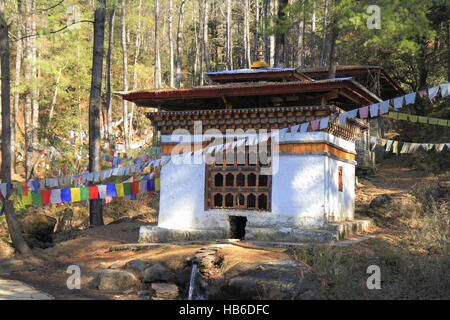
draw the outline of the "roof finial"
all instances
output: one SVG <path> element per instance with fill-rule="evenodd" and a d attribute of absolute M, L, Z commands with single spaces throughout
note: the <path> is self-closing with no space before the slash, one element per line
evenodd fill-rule
<path fill-rule="evenodd" d="M 263 61 L 256 61 L 252 63 L 250 67 L 252 68 L 250 69 L 258 69 L 265 68 L 269 68 L 270 66 L 267 62 Z"/>

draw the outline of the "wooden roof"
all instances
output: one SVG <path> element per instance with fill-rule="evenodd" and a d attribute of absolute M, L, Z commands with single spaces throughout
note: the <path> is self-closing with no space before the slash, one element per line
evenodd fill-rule
<path fill-rule="evenodd" d="M 267 81 L 312 81 L 313 79 L 294 68 L 260 68 L 256 69 L 242 69 L 223 71 L 215 72 L 211 72 L 207 73 L 208 77 L 213 81 L 219 83 L 244 82 Z"/>
<path fill-rule="evenodd" d="M 404 95 L 405 93 L 403 89 L 379 66 L 357 65 L 338 65 L 336 68 L 336 76 L 343 77 L 354 77 L 358 81 L 362 83 L 367 87 L 371 89 L 367 83 L 365 83 L 369 74 L 375 72 L 379 72 L 381 89 L 380 95 L 385 99 L 389 99 L 399 95 Z M 328 67 L 321 67 L 319 68 L 312 68 L 306 69 L 298 68 L 297 71 L 314 79 L 325 79 L 328 75 Z"/>
<path fill-rule="evenodd" d="M 313 81 L 267 82 L 254 82 L 232 83 L 176 89 L 172 88 L 155 90 L 148 90 L 120 93 L 124 99 L 131 101 L 142 107 L 152 107 L 167 111 L 174 111 L 208 109 L 246 108 L 288 106 L 333 104 L 346 110 L 365 105 L 380 102 L 381 99 L 357 82 L 351 78 L 338 78 Z"/>

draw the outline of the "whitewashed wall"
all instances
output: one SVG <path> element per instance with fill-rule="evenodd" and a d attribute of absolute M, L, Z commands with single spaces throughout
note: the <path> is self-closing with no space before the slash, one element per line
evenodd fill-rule
<path fill-rule="evenodd" d="M 281 154 L 278 159 L 277 170 L 272 177 L 272 212 L 225 210 L 205 210 L 205 164 L 188 164 L 178 165 L 170 162 L 161 169 L 161 190 L 159 220 L 158 226 L 171 229 L 228 229 L 229 225 L 228 219 L 229 215 L 241 215 L 247 217 L 247 227 L 257 228 L 320 227 L 329 219 L 333 221 L 340 221 L 353 218 L 354 204 L 354 164 L 332 159 L 323 155 L 315 155 Z M 324 141 L 331 143 L 349 152 L 354 152 L 354 143 L 320 132 L 313 132 L 286 136 L 280 142 L 301 142 Z M 337 192 L 338 175 L 337 167 L 343 165 L 344 192 Z M 171 136 L 162 136 L 162 143 L 171 142 Z"/>

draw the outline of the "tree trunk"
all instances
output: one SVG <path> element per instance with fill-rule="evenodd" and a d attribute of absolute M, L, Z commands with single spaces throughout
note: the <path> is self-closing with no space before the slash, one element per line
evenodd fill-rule
<path fill-rule="evenodd" d="M 133 65 L 133 90 L 137 90 L 137 61 L 140 53 L 141 41 L 141 16 L 142 0 L 139 0 L 138 11 L 138 20 L 136 34 L 135 49 Z M 129 121 L 129 141 L 131 141 L 131 136 L 133 133 L 133 124 L 135 105 L 133 102 L 131 109 L 131 111 Z"/>
<path fill-rule="evenodd" d="M 327 23 L 328 9 L 328 0 L 324 0 L 324 4 L 323 21 L 323 28 L 322 26 L 323 32 L 323 36 L 321 49 L 320 56 L 320 65 L 321 67 L 324 66 L 325 62 L 325 60 L 327 37 L 326 38 L 327 32 L 326 33 L 328 21 Z"/>
<path fill-rule="evenodd" d="M 182 42 L 183 28 L 183 24 L 184 10 L 185 0 L 181 0 L 179 11 L 179 15 L 177 33 L 177 47 L 176 68 L 176 88 L 180 88 L 181 84 L 182 77 L 181 73 L 182 63 Z"/>
<path fill-rule="evenodd" d="M 199 74 L 199 84 L 202 85 L 204 84 L 204 30 L 203 18 L 204 14 L 204 1 L 202 0 L 198 0 L 199 8 L 199 21 L 198 42 L 198 50 Z"/>
<path fill-rule="evenodd" d="M 263 33 L 262 38 L 263 42 L 262 46 L 263 48 L 263 52 L 264 60 L 269 63 L 270 57 L 270 53 L 268 35 L 267 29 L 268 19 L 268 14 L 269 4 L 270 0 L 263 0 L 262 17 L 262 29 Z"/>
<path fill-rule="evenodd" d="M 285 67 L 285 30 L 280 30 L 278 25 L 275 36 L 274 60 L 274 65 L 277 67 L 282 66 L 280 67 Z M 288 3 L 288 0 L 278 0 L 278 6 L 277 11 L 278 23 L 282 23 L 286 20 L 286 16 L 284 11 Z"/>
<path fill-rule="evenodd" d="M 335 22 L 333 19 L 330 23 L 330 50 L 329 61 L 328 78 L 331 79 L 336 77 L 336 62 L 337 64 L 336 57 L 337 55 L 336 50 L 336 42 L 338 34 L 337 27 L 335 26 Z"/>
<path fill-rule="evenodd" d="M 448 71 L 447 77 L 447 81 L 449 81 L 450 83 L 450 20 L 447 20 L 446 26 L 447 28 L 447 73 Z"/>
<path fill-rule="evenodd" d="M 256 0 L 255 3 L 256 8 L 255 9 L 255 35 L 254 44 L 253 61 L 258 61 L 259 59 L 259 41 L 260 33 L 259 35 L 260 21 L 260 0 Z"/>
<path fill-rule="evenodd" d="M 269 61 L 268 61 L 271 67 L 275 66 L 276 44 L 276 37 L 273 33 L 269 35 Z M 277 7 L 277 0 L 271 0 L 270 3 L 270 17 L 269 22 L 270 20 L 270 26 L 273 27 L 274 23 L 273 19 L 274 17 L 277 13 L 276 11 Z"/>
<path fill-rule="evenodd" d="M 32 93 L 32 140 L 33 144 L 37 144 L 37 134 L 39 114 L 39 92 L 36 86 L 37 84 L 38 73 L 37 66 L 37 52 L 36 48 L 35 37 L 32 37 L 32 47 L 31 45 L 32 53 L 32 78 L 33 82 Z M 36 34 L 36 1 L 32 0 L 32 18 L 31 31 L 33 35 Z"/>
<path fill-rule="evenodd" d="M 233 52 L 232 43 L 233 45 L 232 36 L 232 25 L 231 27 L 232 19 L 232 2 L 231 0 L 227 0 L 226 5 L 226 58 L 226 64 L 227 70 L 229 70 L 233 69 Z"/>
<path fill-rule="evenodd" d="M 17 36 L 16 47 L 15 68 L 15 72 L 14 85 L 15 89 L 13 107 L 11 133 L 11 143 L 15 151 L 17 150 L 16 141 L 17 143 L 17 116 L 19 111 L 20 95 L 19 90 L 21 78 L 21 71 L 23 51 L 22 28 L 23 21 L 22 8 L 22 0 L 17 0 Z M 12 156 L 12 168 L 13 172 L 16 172 L 16 152 L 14 152 Z"/>
<path fill-rule="evenodd" d="M 210 63 L 209 42 L 208 38 L 209 34 L 208 30 L 209 20 L 209 1 L 211 0 L 203 0 L 205 1 L 204 5 L 203 26 L 203 46 L 204 52 L 203 57 L 204 55 L 205 68 L 205 72 L 211 71 L 210 70 Z"/>
<path fill-rule="evenodd" d="M 105 19 L 106 14 L 105 3 L 103 3 L 103 7 L 95 9 L 94 32 L 93 59 L 92 68 L 92 78 L 89 105 L 89 171 L 91 172 L 100 171 L 100 119 L 101 99 L 102 81 L 103 61 L 104 41 Z M 90 200 L 90 227 L 100 226 L 104 224 L 103 219 L 103 212 L 102 200 L 99 199 L 95 200 Z"/>
<path fill-rule="evenodd" d="M 123 68 L 123 91 L 128 91 L 128 72 L 127 49 L 127 42 L 125 18 L 126 12 L 126 1 L 122 0 L 121 28 L 122 32 L 121 33 L 121 40 Z M 129 142 L 129 130 L 128 125 L 129 121 L 128 112 L 128 102 L 124 99 L 122 99 L 122 111 L 124 134 L 124 142 L 126 151 L 128 151 L 130 143 Z"/>
<path fill-rule="evenodd" d="M 27 37 L 24 41 L 25 48 L 24 79 L 27 87 L 25 92 L 24 115 L 24 126 L 23 126 L 25 135 L 24 139 L 25 165 L 25 175 L 27 179 L 31 178 L 33 163 L 32 140 L 32 134 L 33 130 L 32 123 L 32 89 L 31 84 L 33 80 L 32 73 L 32 55 L 33 37 Z M 25 25 L 24 34 L 28 35 L 32 34 L 32 24 L 31 22 L 33 13 L 32 10 L 32 0 L 25 0 Z"/>
<path fill-rule="evenodd" d="M 251 64 L 251 60 L 250 39 L 250 0 L 245 0 L 244 17 L 244 67 L 249 68 Z"/>
<path fill-rule="evenodd" d="M 311 19 L 311 54 L 310 65 L 311 67 L 315 67 L 317 63 L 316 56 L 316 2 L 317 1 L 313 0 L 313 11 Z"/>
<path fill-rule="evenodd" d="M 173 32 L 173 0 L 169 0 L 169 8 L 168 27 L 169 49 L 169 57 L 170 73 L 170 77 L 169 84 L 172 89 L 175 85 L 174 54 Z"/>
<path fill-rule="evenodd" d="M 108 139 L 109 147 L 110 151 L 114 149 L 114 140 L 112 128 L 112 113 L 111 98 L 112 94 L 111 81 L 111 65 L 113 44 L 114 30 L 115 7 L 112 7 L 109 14 L 108 25 L 109 32 L 108 39 L 108 47 L 106 59 L 106 112 L 107 110 L 106 121 L 107 125 L 105 126 L 107 129 L 105 133 Z"/>
<path fill-rule="evenodd" d="M 154 74 L 155 88 L 159 89 L 160 88 L 162 83 L 161 78 L 161 69 L 160 46 L 160 15 L 159 0 L 154 0 L 154 12 L 155 34 L 155 70 Z"/>
<path fill-rule="evenodd" d="M 8 26 L 3 15 L 3 1 L 0 1 L 0 43 L 1 79 L 1 92 L 2 120 L 2 129 L 1 150 L 2 154 L 1 173 L 2 183 L 11 183 L 11 154 L 10 101 L 10 69 L 9 60 L 10 56 L 9 51 Z M 22 236 L 20 226 L 15 215 L 13 201 L 9 199 L 11 191 L 8 187 L 6 197 L 3 201 L 9 233 L 14 246 L 20 253 L 25 254 L 31 253 L 30 249 Z"/>
<path fill-rule="evenodd" d="M 49 115 L 49 118 L 47 126 L 50 127 L 54 112 L 54 110 L 56 103 L 58 93 L 59 85 L 63 69 L 64 70 L 66 66 L 66 65 L 59 69 L 55 85 L 55 87 L 52 99 L 51 104 Z"/>

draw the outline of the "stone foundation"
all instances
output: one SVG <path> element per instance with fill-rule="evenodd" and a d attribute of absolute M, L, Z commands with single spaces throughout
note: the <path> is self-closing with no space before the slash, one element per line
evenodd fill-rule
<path fill-rule="evenodd" d="M 339 223 L 327 224 L 320 229 L 292 228 L 257 228 L 247 227 L 245 230 L 245 240 L 275 242 L 291 242 L 295 243 L 314 242 L 321 243 L 338 241 L 354 235 L 364 233 L 370 230 L 371 226 L 371 220 L 356 220 Z M 161 243 L 191 241 L 201 240 L 205 241 L 227 239 L 227 234 L 226 230 L 188 230 L 170 229 L 152 226 L 144 226 L 140 227 L 139 243 Z"/>

